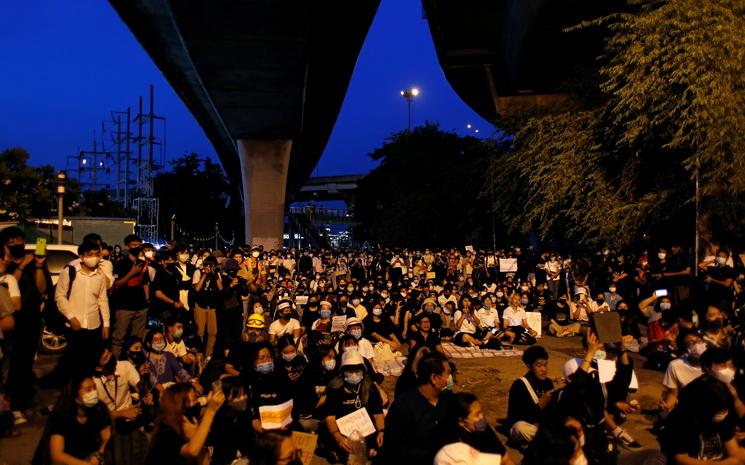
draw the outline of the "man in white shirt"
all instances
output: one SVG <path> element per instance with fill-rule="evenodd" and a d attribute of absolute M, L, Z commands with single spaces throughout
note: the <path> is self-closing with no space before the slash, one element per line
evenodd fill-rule
<path fill-rule="evenodd" d="M 269 337 L 269 341 L 275 346 L 278 338 L 286 334 L 291 334 L 296 342 L 302 334 L 302 332 L 299 321 L 293 317 L 293 313 L 290 301 L 284 300 L 279 302 L 277 307 L 278 319 L 272 322 L 268 329 Z"/>
<path fill-rule="evenodd" d="M 113 270 L 113 263 L 109 260 L 102 257 L 97 268 L 104 274 L 107 280 L 107 289 L 111 289 L 115 280 Z M 83 243 L 92 242 L 100 246 L 102 245 L 102 237 L 95 233 L 90 233 L 83 237 Z M 79 269 L 81 260 L 80 258 L 76 258 L 66 265 Z"/>
<path fill-rule="evenodd" d="M 101 248 L 93 242 L 84 242 L 78 249 L 80 260 L 78 267 L 67 266 L 60 271 L 55 293 L 55 301 L 61 314 L 66 317 L 72 330 L 68 338 L 68 348 L 65 356 L 67 369 L 82 373 L 90 371 L 97 365 L 96 354 L 101 340 L 109 338 L 110 318 L 107 290 L 107 278 L 99 268 Z"/>

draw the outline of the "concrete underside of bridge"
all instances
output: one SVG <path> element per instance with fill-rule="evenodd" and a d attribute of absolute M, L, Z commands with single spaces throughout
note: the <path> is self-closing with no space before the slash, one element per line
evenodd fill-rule
<path fill-rule="evenodd" d="M 361 48 L 381 0 L 331 0 L 320 2 L 296 0 L 109 0 L 112 5 L 195 117 L 214 146 L 233 189 L 235 204 L 244 204 L 246 241 L 272 248 L 281 243 L 285 200 L 299 190 L 314 168 L 324 149 L 337 118 Z"/>
<path fill-rule="evenodd" d="M 603 31 L 590 26 L 571 33 L 565 30 L 580 23 L 629 8 L 624 0 L 495 0 L 491 1 L 475 0 L 422 0 L 439 60 L 446 77 L 456 92 L 467 104 L 488 121 L 506 121 L 518 114 L 566 111 L 574 104 L 564 93 L 569 82 L 581 77 L 581 69 L 597 66 L 597 58 L 603 51 Z"/>

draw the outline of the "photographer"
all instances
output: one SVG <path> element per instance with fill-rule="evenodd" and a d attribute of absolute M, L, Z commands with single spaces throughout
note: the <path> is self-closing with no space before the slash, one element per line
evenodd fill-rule
<path fill-rule="evenodd" d="M 223 294 L 222 298 L 223 310 L 218 321 L 218 333 L 221 334 L 221 347 L 229 347 L 235 343 L 240 342 L 244 320 L 244 296 L 248 296 L 249 292 L 246 279 L 238 275 L 240 268 L 239 262 L 232 258 L 225 261 L 222 278 L 223 284 Z"/>
<path fill-rule="evenodd" d="M 197 327 L 197 331 L 204 348 L 204 355 L 206 359 L 210 359 L 214 349 L 217 333 L 217 319 L 216 310 L 219 304 L 223 290 L 223 283 L 218 271 L 217 261 L 214 257 L 210 256 L 204 259 L 202 270 L 197 269 L 194 273 L 192 283 L 193 281 L 196 298 L 196 304 L 194 308 L 194 316 Z M 207 331 L 207 338 L 205 342 L 205 327 Z"/>

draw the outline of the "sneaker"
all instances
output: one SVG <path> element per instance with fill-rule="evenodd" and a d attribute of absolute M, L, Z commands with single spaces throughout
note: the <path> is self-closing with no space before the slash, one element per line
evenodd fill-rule
<path fill-rule="evenodd" d="M 621 442 L 621 444 L 629 448 L 642 448 L 641 444 L 632 437 L 629 433 L 624 430 L 619 428 L 621 430 L 616 434 L 616 438 Z"/>
<path fill-rule="evenodd" d="M 27 418 L 24 416 L 22 412 L 18 411 L 14 411 L 12 412 L 14 419 L 14 425 L 16 426 L 24 424 L 28 422 Z"/>

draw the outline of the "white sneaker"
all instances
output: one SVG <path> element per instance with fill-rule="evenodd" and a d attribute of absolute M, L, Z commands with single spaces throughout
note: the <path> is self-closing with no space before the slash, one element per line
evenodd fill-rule
<path fill-rule="evenodd" d="M 13 411 L 14 423 L 15 426 L 21 425 L 27 423 L 28 421 L 26 417 L 24 416 L 22 412 L 18 411 Z"/>

